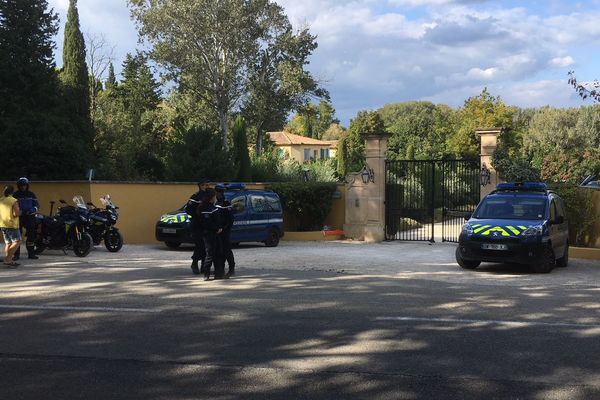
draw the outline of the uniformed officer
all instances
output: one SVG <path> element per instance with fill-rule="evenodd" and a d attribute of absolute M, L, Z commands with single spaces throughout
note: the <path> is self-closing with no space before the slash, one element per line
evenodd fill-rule
<path fill-rule="evenodd" d="M 39 203 L 35 194 L 29 190 L 30 188 L 29 180 L 25 177 L 20 177 L 17 182 L 17 191 L 13 192 L 13 197 L 17 199 L 19 203 L 19 207 L 21 211 L 20 221 L 20 227 L 21 231 L 25 228 L 26 234 L 26 246 L 29 259 L 39 259 L 35 252 L 36 229 L 35 220 L 35 215 L 39 208 Z M 17 260 L 20 258 L 20 248 L 18 248 L 15 253 L 14 259 Z"/>
<path fill-rule="evenodd" d="M 217 208 L 219 209 L 223 226 L 223 231 L 220 236 L 221 242 L 222 256 L 219 262 L 223 262 L 223 271 L 225 262 L 226 261 L 228 265 L 228 271 L 226 276 L 230 277 L 235 275 L 235 258 L 232 250 L 231 237 L 231 233 L 234 222 L 234 217 L 231 202 L 224 197 L 225 187 L 222 185 L 218 185 L 214 187 L 217 194 Z"/>
<path fill-rule="evenodd" d="M 185 209 L 186 213 L 190 215 L 191 221 L 191 230 L 195 245 L 193 254 L 191 268 L 194 274 L 198 275 L 203 272 L 206 255 L 206 251 L 202 234 L 202 230 L 200 226 L 200 210 L 202 205 L 202 201 L 210 185 L 210 181 L 207 179 L 201 179 L 198 183 L 199 190 L 191 196 L 186 205 Z M 199 262 L 201 266 L 200 270 L 198 266 Z"/>
<path fill-rule="evenodd" d="M 199 209 L 200 211 L 200 217 L 199 224 L 202 231 L 202 235 L 206 252 L 206 256 L 204 262 L 203 272 L 205 281 L 209 281 L 212 266 L 215 265 L 215 280 L 224 279 L 224 272 L 223 263 L 218 262 L 218 258 L 222 256 L 220 249 L 220 235 L 223 231 L 223 225 L 220 219 L 219 209 L 215 206 L 216 202 L 216 192 L 212 189 L 207 189 Z"/>

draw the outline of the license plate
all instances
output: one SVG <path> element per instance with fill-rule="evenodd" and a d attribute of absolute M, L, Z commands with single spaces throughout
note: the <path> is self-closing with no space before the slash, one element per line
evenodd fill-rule
<path fill-rule="evenodd" d="M 163 228 L 162 231 L 163 233 L 168 234 L 176 234 L 177 232 L 177 230 L 176 229 L 168 228 Z"/>
<path fill-rule="evenodd" d="M 508 250 L 508 245 L 504 244 L 482 244 L 481 247 L 482 249 L 487 250 Z"/>

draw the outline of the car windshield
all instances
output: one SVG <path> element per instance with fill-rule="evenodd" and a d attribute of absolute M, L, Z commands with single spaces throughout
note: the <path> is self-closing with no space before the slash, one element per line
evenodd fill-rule
<path fill-rule="evenodd" d="M 476 218 L 481 219 L 505 219 L 528 220 L 538 220 L 544 218 L 546 205 L 546 199 L 542 197 L 519 196 L 515 195 L 513 196 L 494 196 L 486 198 L 478 208 L 476 214 Z"/>

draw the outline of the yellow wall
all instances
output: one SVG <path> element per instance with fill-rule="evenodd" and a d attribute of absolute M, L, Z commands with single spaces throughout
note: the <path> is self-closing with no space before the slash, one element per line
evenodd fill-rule
<path fill-rule="evenodd" d="M 315 149 L 318 152 L 317 159 L 320 159 L 320 153 L 321 149 L 329 149 L 330 151 L 330 158 L 333 158 L 335 155 L 335 150 L 332 150 L 328 145 L 324 146 L 306 145 L 292 145 L 290 146 L 277 146 L 278 149 L 283 149 L 289 156 L 289 158 L 297 161 L 301 163 L 305 162 L 304 157 L 304 149 L 310 149 L 311 157 L 314 157 L 314 153 Z"/>
<path fill-rule="evenodd" d="M 117 226 L 123 234 L 125 243 L 134 244 L 155 243 L 155 225 L 162 214 L 178 209 L 186 202 L 190 195 L 198 190 L 196 184 L 164 183 L 117 183 L 59 182 L 32 182 L 31 189 L 39 199 L 42 213 L 48 215 L 50 211 L 49 201 L 53 200 L 57 202 L 54 208 L 55 212 L 60 198 L 72 205 L 72 198 L 76 195 L 82 195 L 86 202 L 92 202 L 97 206 L 101 206 L 99 199 L 102 195 L 110 194 L 115 205 L 119 206 L 119 219 Z M 343 224 L 345 202 L 343 198 L 339 200 L 334 199 L 332 214 L 327 218 L 326 224 L 336 228 L 341 228 Z M 250 189 L 264 189 L 266 184 L 255 183 L 245 185 Z M 339 185 L 338 190 L 344 195 L 344 185 Z M 13 183 L 4 182 L 3 185 Z"/>

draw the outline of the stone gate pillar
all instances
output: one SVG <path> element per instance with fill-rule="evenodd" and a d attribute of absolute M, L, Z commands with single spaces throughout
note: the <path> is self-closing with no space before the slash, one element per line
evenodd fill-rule
<path fill-rule="evenodd" d="M 481 182 L 481 199 L 482 199 L 493 190 L 500 181 L 497 173 L 492 164 L 492 156 L 495 150 L 497 149 L 499 141 L 499 137 L 503 132 L 503 128 L 481 128 L 476 131 L 481 138 L 480 151 L 482 177 Z M 489 180 L 483 178 L 489 173 Z"/>
<path fill-rule="evenodd" d="M 380 242 L 385 240 L 385 190 L 386 186 L 385 171 L 385 165 L 388 135 L 371 135 L 366 137 L 365 143 L 366 147 L 366 162 L 363 170 L 349 174 L 346 179 L 346 188 L 347 192 L 346 199 L 346 213 L 344 226 L 345 236 L 352 239 L 370 242 Z"/>

